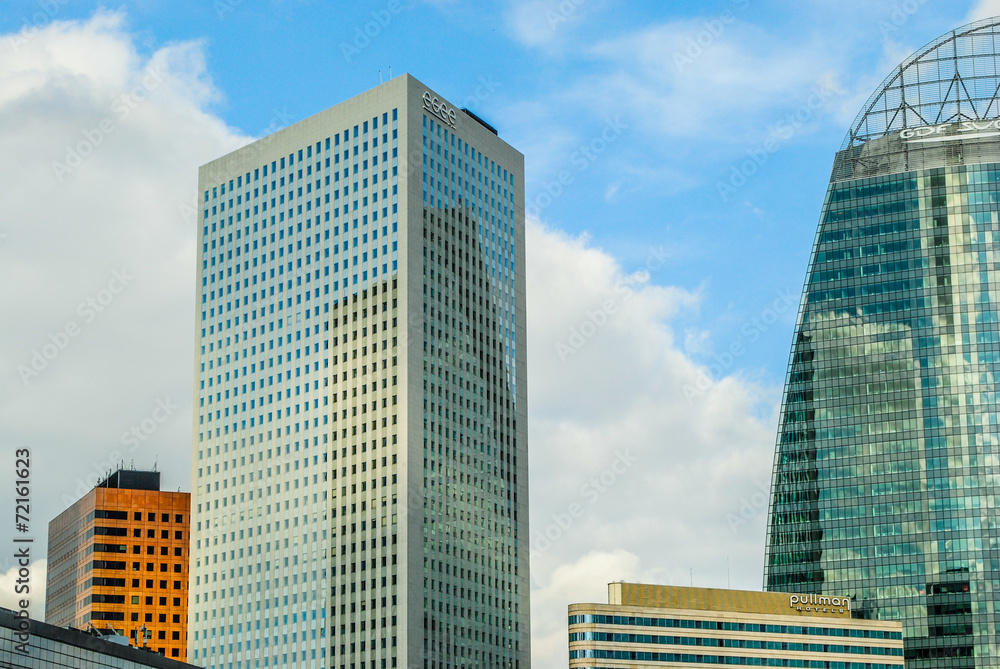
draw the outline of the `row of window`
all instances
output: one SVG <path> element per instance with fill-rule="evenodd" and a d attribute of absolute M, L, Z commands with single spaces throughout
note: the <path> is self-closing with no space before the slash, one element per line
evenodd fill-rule
<path fill-rule="evenodd" d="M 124 527 L 108 527 L 98 526 L 87 532 L 87 538 L 94 536 L 124 537 L 128 535 L 128 528 Z M 147 529 L 145 533 L 146 538 L 153 539 L 157 539 L 157 531 L 154 529 Z M 171 535 L 169 530 L 161 530 L 159 534 L 159 539 L 164 540 L 170 540 Z M 143 538 L 143 530 L 140 528 L 132 528 L 132 537 L 137 538 Z M 184 532 L 181 530 L 175 530 L 173 533 L 173 540 L 184 540 Z"/>
<path fill-rule="evenodd" d="M 116 544 L 95 543 L 87 547 L 86 555 L 94 552 L 115 553 L 128 553 L 128 545 Z M 170 553 L 170 547 L 166 546 L 159 546 L 159 555 L 167 557 Z M 146 547 L 145 554 L 150 555 L 156 555 L 156 546 L 148 545 Z M 172 552 L 174 556 L 179 557 L 183 555 L 183 548 L 178 546 L 173 548 Z M 132 554 L 142 554 L 142 546 L 136 545 L 132 545 Z"/>
<path fill-rule="evenodd" d="M 114 510 L 96 509 L 88 518 L 88 520 L 102 519 L 117 520 L 129 520 L 129 514 L 127 511 L 119 510 Z M 180 523 L 184 523 L 184 516 L 181 514 L 175 514 L 163 513 L 159 514 L 160 521 L 157 521 L 158 514 L 154 512 L 145 512 L 146 522 L 158 522 L 167 523 L 171 522 Z M 132 515 L 133 520 L 137 522 L 142 522 L 144 513 L 136 510 Z"/>
<path fill-rule="evenodd" d="M 93 560 L 89 567 L 94 570 L 115 570 L 120 571 L 125 570 L 127 564 L 125 561 L 103 560 Z M 159 563 L 159 572 L 166 572 L 171 571 L 169 563 Z M 172 572 L 176 573 L 183 573 L 183 564 L 173 564 Z M 131 562 L 131 571 L 140 571 L 142 566 L 141 562 Z M 156 571 L 156 563 L 145 563 L 145 571 Z M 180 587 L 177 586 L 175 581 L 175 587 Z"/>
<path fill-rule="evenodd" d="M 583 649 L 585 650 L 570 650 L 570 659 L 602 659 L 673 663 L 689 663 L 778 667 L 795 667 L 813 669 L 902 669 L 903 663 L 894 664 L 859 662 L 838 662 L 834 661 L 728 656 L 701 655 L 634 651 L 626 651 Z"/>
<path fill-rule="evenodd" d="M 569 625 L 588 624 L 638 626 L 749 632 L 775 634 L 802 634 L 806 635 L 882 639 L 902 639 L 902 633 L 880 630 L 853 628 L 821 627 L 728 622 L 720 621 L 609 615 L 599 614 L 569 615 Z"/>
<path fill-rule="evenodd" d="M 628 634 L 597 632 L 570 633 L 569 642 L 586 641 L 595 641 L 619 644 L 625 643 L 667 645 L 677 645 L 734 648 L 742 648 L 804 652 L 820 652 L 902 656 L 903 652 L 902 648 L 889 648 L 878 646 L 855 646 L 851 645 L 803 643 L 749 639 L 668 636 L 639 634 Z"/>

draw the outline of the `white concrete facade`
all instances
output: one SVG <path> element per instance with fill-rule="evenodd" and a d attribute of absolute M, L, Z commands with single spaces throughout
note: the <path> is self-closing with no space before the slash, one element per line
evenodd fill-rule
<path fill-rule="evenodd" d="M 189 662 L 217 669 L 272 667 L 529 667 L 523 157 L 487 127 L 406 74 L 201 167 L 196 331 Z"/>

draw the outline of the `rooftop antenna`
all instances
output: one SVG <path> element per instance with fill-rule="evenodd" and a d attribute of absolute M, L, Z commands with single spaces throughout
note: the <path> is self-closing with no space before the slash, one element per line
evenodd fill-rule
<path fill-rule="evenodd" d="M 693 587 L 693 568 L 689 568 L 689 574 L 690 582 L 690 586 Z"/>
<path fill-rule="evenodd" d="M 391 81 L 392 77 L 391 70 L 391 66 L 389 66 L 389 78 Z"/>
<path fill-rule="evenodd" d="M 153 471 L 157 471 L 158 461 L 158 454 L 154 459 Z"/>
<path fill-rule="evenodd" d="M 380 68 L 379 71 L 380 85 L 383 83 L 382 72 Z"/>

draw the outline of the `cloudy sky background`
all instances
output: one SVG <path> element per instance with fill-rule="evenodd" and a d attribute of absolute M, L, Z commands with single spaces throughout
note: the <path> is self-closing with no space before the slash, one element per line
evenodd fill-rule
<path fill-rule="evenodd" d="M 33 612 L 42 618 L 46 523 L 121 461 L 162 470 L 164 488 L 189 490 L 196 248 L 193 203 L 198 165 L 372 87 L 382 77 L 408 71 L 456 103 L 472 107 L 527 157 L 533 649 L 537 667 L 566 666 L 565 605 L 572 601 L 601 601 L 607 581 L 619 579 L 757 589 L 761 583 L 766 498 L 778 403 L 802 281 L 834 152 L 861 104 L 895 64 L 917 47 L 967 20 L 1000 13 L 1000 2 L 758 1 L 627 3 L 622 0 L 526 0 L 488 3 L 454 0 L 351 3 L 349 8 L 305 0 L 124 2 L 109 10 L 89 1 L 10 1 L 0 11 L 0 434 L 3 508 L 12 509 L 14 449 L 32 449 Z M 12 605 L 11 549 L 0 557 L 0 604 Z M 0 540 L 12 547 L 13 518 L 0 525 Z"/>

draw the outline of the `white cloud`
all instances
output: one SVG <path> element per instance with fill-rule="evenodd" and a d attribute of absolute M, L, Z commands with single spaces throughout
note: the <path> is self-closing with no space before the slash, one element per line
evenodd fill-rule
<path fill-rule="evenodd" d="M 552 48 L 561 43 L 562 38 L 589 15 L 599 9 L 604 4 L 598 0 L 513 0 L 508 6 L 505 17 L 508 28 L 515 39 L 525 45 L 533 47 Z"/>
<path fill-rule="evenodd" d="M 653 575 L 641 572 L 639 557 L 622 549 L 604 552 L 596 551 L 580 556 L 575 562 L 562 565 L 553 571 L 545 586 L 532 592 L 532 652 L 534 665 L 542 667 L 565 666 L 568 655 L 567 616 L 567 606 L 571 603 L 607 603 L 607 583 L 619 580 L 630 582 L 650 582 Z"/>
<path fill-rule="evenodd" d="M 44 620 L 46 588 L 46 560 L 42 559 L 30 563 L 26 568 L 17 565 L 10 567 L 6 572 L 0 573 L 0 607 L 6 608 L 16 612 L 21 610 L 21 602 L 25 600 L 29 602 L 28 610 L 31 618 L 38 620 Z M 25 568 L 28 574 L 23 573 Z M 24 591 L 25 586 L 28 590 Z"/>
<path fill-rule="evenodd" d="M 983 19 L 992 18 L 1000 15 L 1000 0 L 978 0 L 969 12 L 967 19 L 970 22 Z"/>
<path fill-rule="evenodd" d="M 568 570 L 589 568 L 592 553 L 617 555 L 622 579 L 645 578 L 661 582 L 687 583 L 693 567 L 695 584 L 726 586 L 727 557 L 731 558 L 733 585 L 760 589 L 767 493 L 774 442 L 773 407 L 778 394 L 732 374 L 714 382 L 675 342 L 670 322 L 678 314 L 697 307 L 697 295 L 662 284 L 667 268 L 651 248 L 647 266 L 630 273 L 585 238 L 572 238 L 531 221 L 528 230 L 529 406 L 534 660 L 540 666 L 565 664 L 565 605 L 594 596 L 607 582 L 589 583 L 582 577 L 564 578 Z M 609 568 L 593 578 L 603 581 L 615 570 Z"/>
<path fill-rule="evenodd" d="M 172 44 L 143 59 L 118 15 L 101 13 L 89 21 L 54 23 L 16 46 L 8 36 L 0 49 L 17 55 L 0 61 L 0 189 L 6 212 L 0 223 L 0 282 L 18 288 L 0 293 L 0 433 L 9 448 L 31 446 L 36 480 L 33 531 L 43 537 L 45 524 L 121 458 L 146 467 L 159 455 L 166 488 L 187 487 L 189 478 L 195 222 L 191 218 L 197 166 L 247 141 L 204 109 L 218 97 L 206 73 L 199 44 Z M 584 238 L 571 238 L 531 221 L 529 228 L 529 332 L 535 656 L 540 667 L 565 665 L 565 604 L 604 596 L 606 581 L 617 578 L 685 582 L 693 566 L 695 583 L 721 585 L 727 556 L 732 558 L 734 585 L 756 587 L 760 582 L 764 517 L 756 484 L 767 481 L 773 445 L 773 393 L 737 376 L 712 381 L 675 340 L 671 319 L 698 308 L 699 294 L 667 285 L 663 252 L 650 248 L 646 265 L 627 270 Z M 153 415 L 158 399 L 176 405 L 169 418 L 131 451 L 121 434 Z M 37 375 L 23 381 L 18 368 L 29 368 L 35 354 L 54 353 Z M 133 277 L 119 293 L 104 292 L 121 270 Z M 108 301 L 91 320 L 87 299 Z M 66 164 L 69 172 L 53 171 L 53 163 Z M 63 336 L 72 321 L 77 336 Z"/>
<path fill-rule="evenodd" d="M 663 137 L 746 142 L 763 136 L 789 112 L 806 102 L 816 89 L 838 90 L 835 57 L 825 44 L 814 41 L 788 43 L 742 20 L 736 4 L 726 15 L 656 24 L 593 46 L 591 54 L 603 60 L 608 70 L 579 87 L 578 97 L 602 106 L 604 114 L 620 114 L 638 122 L 645 133 Z M 593 96 L 595 89 L 603 93 Z"/>
<path fill-rule="evenodd" d="M 530 193 L 537 192 L 563 171 L 575 178 L 580 177 L 575 159 L 596 143 L 602 151 L 585 165 L 606 178 L 610 202 L 624 200 L 623 195 L 647 190 L 654 184 L 659 194 L 686 190 L 701 184 L 698 166 L 746 158 L 747 150 L 761 151 L 766 140 L 776 138 L 778 149 L 798 143 L 832 121 L 843 127 L 856 112 L 855 100 L 840 82 L 850 65 L 842 44 L 833 44 L 811 36 L 789 41 L 749 22 L 751 15 L 734 2 L 728 14 L 692 19 L 653 22 L 624 32 L 602 33 L 597 42 L 586 42 L 570 32 L 568 39 L 580 61 L 573 77 L 556 79 L 538 101 L 508 105 L 502 114 L 517 143 L 525 152 Z M 606 145 L 601 138 L 609 121 L 623 129 Z M 516 5 L 524 12 L 530 3 Z"/>
<path fill-rule="evenodd" d="M 197 166 L 248 141 L 204 109 L 219 97 L 207 76 L 199 43 L 175 43 L 141 57 L 121 14 L 100 12 L 87 21 L 52 22 L 39 31 L 0 37 L 0 194 L 5 205 L 0 230 L 5 235 L 0 250 L 0 313 L 0 440 L 8 449 L 31 448 L 33 481 L 32 532 L 39 539 L 45 535 L 45 523 L 93 486 L 99 476 L 122 461 L 149 468 L 158 457 L 165 489 L 189 488 L 195 257 L 195 197 Z M 152 416 L 158 401 L 170 407 L 168 418 L 140 440 L 125 444 L 121 435 Z"/>

